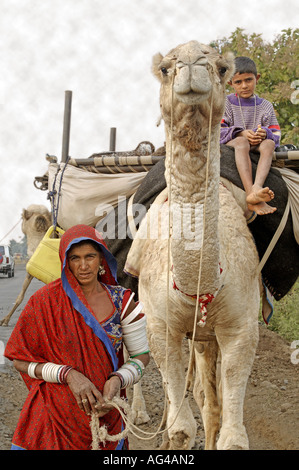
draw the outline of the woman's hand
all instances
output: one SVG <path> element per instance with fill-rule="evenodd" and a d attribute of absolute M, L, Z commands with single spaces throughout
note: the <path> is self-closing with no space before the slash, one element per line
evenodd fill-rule
<path fill-rule="evenodd" d="M 75 398 L 80 409 L 88 415 L 90 415 L 92 411 L 97 413 L 97 409 L 95 407 L 96 403 L 104 404 L 104 400 L 101 393 L 89 379 L 81 373 L 74 369 L 72 369 L 67 376 L 66 381 Z"/>
<path fill-rule="evenodd" d="M 100 418 L 113 409 L 113 406 L 106 403 L 106 399 L 110 401 L 120 390 L 121 384 L 119 377 L 112 377 L 106 381 L 103 391 L 103 396 L 100 392 L 88 378 L 74 369 L 73 369 L 68 373 L 66 381 L 76 400 L 80 409 L 89 415 L 94 411 Z"/>
<path fill-rule="evenodd" d="M 101 417 L 103 416 L 114 408 L 113 406 L 106 403 L 106 400 L 110 401 L 117 395 L 119 395 L 120 390 L 121 386 L 121 382 L 119 378 L 116 376 L 111 376 L 106 382 L 104 386 L 103 393 L 103 397 L 104 403 L 96 403 L 95 407 L 100 418 Z"/>

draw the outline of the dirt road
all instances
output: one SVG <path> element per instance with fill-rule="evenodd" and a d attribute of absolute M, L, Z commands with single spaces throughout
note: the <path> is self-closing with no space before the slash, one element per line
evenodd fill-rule
<path fill-rule="evenodd" d="M 294 359 L 294 350 L 281 338 L 261 324 L 260 329 L 260 339 L 255 361 L 249 381 L 245 400 L 244 419 L 252 450 L 299 450 L 299 404 L 298 381 L 299 366 Z M 21 408 L 27 393 L 26 388 L 18 374 L 9 365 L 0 365 L 0 450 L 5 450 L 10 448 L 13 432 L 16 425 Z M 155 432 L 161 422 L 164 396 L 162 390 L 160 376 L 152 360 L 143 379 L 143 391 L 151 421 L 140 428 L 150 432 Z M 143 441 L 131 435 L 130 440 L 130 449 L 135 450 L 148 450 L 159 449 L 161 442 L 161 437 Z M 199 411 L 190 393 L 190 400 L 198 425 L 198 434 L 195 449 L 201 450 L 204 446 L 204 434 Z M 0 319 L 6 314 L 5 309 L 1 308 L 2 301 L 0 295 Z M 0 341 L 2 332 L 4 327 L 0 327 Z"/>

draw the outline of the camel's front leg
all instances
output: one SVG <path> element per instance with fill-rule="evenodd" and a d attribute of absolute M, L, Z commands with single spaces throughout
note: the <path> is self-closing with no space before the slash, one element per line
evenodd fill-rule
<path fill-rule="evenodd" d="M 128 396 L 132 392 L 132 406 L 131 404 L 132 411 L 132 415 L 133 423 L 136 425 L 147 423 L 150 419 L 146 409 L 146 405 L 144 397 L 142 391 L 142 381 L 134 385 L 132 391 L 130 388 L 128 391 Z M 129 359 L 129 355 L 127 350 L 125 346 L 123 350 L 124 358 L 125 363 Z"/>
<path fill-rule="evenodd" d="M 163 323 L 161 322 L 158 328 L 152 327 L 148 321 L 148 336 L 150 345 L 151 353 L 161 373 L 165 390 L 168 397 L 168 411 L 166 428 L 168 432 L 169 439 L 168 450 L 186 450 L 190 449 L 194 446 L 197 426 L 188 402 L 188 399 L 184 397 L 186 382 L 185 365 L 183 359 L 182 343 L 183 337 L 181 333 L 175 335 L 169 332 L 167 341 L 165 328 L 162 328 Z"/>
<path fill-rule="evenodd" d="M 250 327 L 243 328 L 242 332 L 242 325 L 237 332 L 236 328 L 219 335 L 216 332 L 222 355 L 221 366 L 222 398 L 222 425 L 217 445 L 218 450 L 239 449 L 248 449 L 249 445 L 247 433 L 243 421 L 243 411 L 246 388 L 248 380 L 254 360 L 258 339 L 258 323 L 256 320 L 256 324 L 252 323 Z"/>
<path fill-rule="evenodd" d="M 196 363 L 196 373 L 193 394 L 194 392 L 194 397 L 200 409 L 205 431 L 205 450 L 214 450 L 216 447 L 216 439 L 220 425 L 220 416 L 221 408 L 218 393 L 217 372 L 218 346 L 216 341 L 195 342 L 194 344 Z"/>
<path fill-rule="evenodd" d="M 0 321 L 0 326 L 8 326 L 10 319 L 11 318 L 13 314 L 22 302 L 24 298 L 26 292 L 33 278 L 34 277 L 27 273 L 24 282 L 20 293 L 19 294 L 13 307 L 6 317 L 5 317 L 1 320 Z"/>
<path fill-rule="evenodd" d="M 142 389 L 142 381 L 134 385 L 133 390 L 132 410 L 133 420 L 134 424 L 138 425 L 146 423 L 151 420 L 147 412 L 146 408 L 146 404 L 143 396 Z"/>

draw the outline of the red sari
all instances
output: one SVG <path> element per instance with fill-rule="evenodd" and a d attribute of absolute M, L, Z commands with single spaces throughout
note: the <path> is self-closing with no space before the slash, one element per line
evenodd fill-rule
<path fill-rule="evenodd" d="M 43 287 L 32 296 L 23 310 L 6 346 L 5 356 L 11 360 L 16 359 L 33 362 L 50 362 L 71 366 L 89 378 L 101 392 L 110 373 L 120 367 L 123 361 L 121 338 L 114 335 L 119 316 L 129 297 L 130 291 L 118 286 L 116 280 L 116 262 L 94 228 L 81 225 L 72 228 L 65 232 L 60 242 L 60 256 L 62 264 L 62 273 L 61 278 Z M 67 385 L 51 383 L 31 378 L 26 374 L 21 374 L 29 390 L 29 393 L 21 412 L 18 424 L 14 434 L 12 448 L 34 450 L 91 450 L 90 418 L 78 406 L 72 393 Z M 78 283 L 69 269 L 66 255 L 71 245 L 83 239 L 88 239 L 98 242 L 104 255 L 103 263 L 107 273 L 100 278 L 115 307 L 113 318 L 113 327 L 110 334 L 108 318 L 101 325 L 96 319 Z M 117 410 L 114 409 L 100 419 L 100 425 L 106 425 L 109 434 L 114 435 L 122 432 L 122 420 Z M 121 449 L 124 443 L 107 441 L 104 450 Z"/>

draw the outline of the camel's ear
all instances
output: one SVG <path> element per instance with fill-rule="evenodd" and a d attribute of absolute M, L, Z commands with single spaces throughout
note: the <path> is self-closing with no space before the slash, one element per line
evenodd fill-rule
<path fill-rule="evenodd" d="M 161 72 L 159 68 L 159 66 L 163 58 L 162 54 L 160 53 L 158 53 L 153 56 L 152 65 L 152 71 L 153 73 L 160 82 L 161 80 Z"/>
<path fill-rule="evenodd" d="M 35 225 L 35 229 L 39 232 L 46 232 L 49 227 L 49 222 L 47 218 L 43 215 L 38 215 L 38 217 L 36 217 L 34 224 Z"/>
<path fill-rule="evenodd" d="M 25 209 L 23 209 L 22 216 L 22 217 L 24 220 L 28 220 L 32 215 L 32 212 Z"/>
<path fill-rule="evenodd" d="M 233 53 L 233 52 L 230 51 L 226 53 L 225 52 L 224 57 L 228 64 L 228 68 L 226 77 L 227 81 L 230 81 L 234 75 L 235 69 L 235 57 Z"/>

